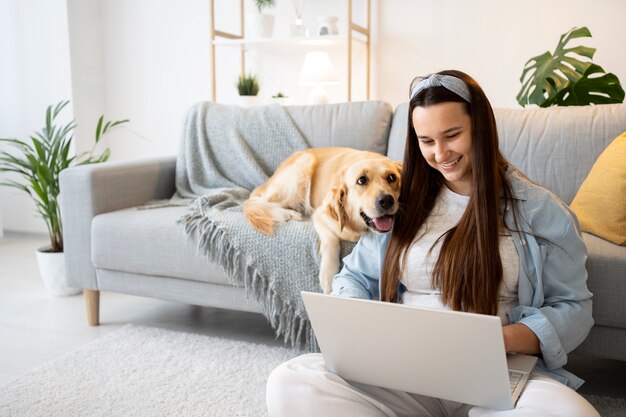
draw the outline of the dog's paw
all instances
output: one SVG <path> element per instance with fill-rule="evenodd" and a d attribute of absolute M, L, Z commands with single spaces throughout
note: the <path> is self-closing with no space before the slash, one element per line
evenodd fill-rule
<path fill-rule="evenodd" d="M 304 217 L 301 213 L 294 210 L 290 210 L 290 217 L 286 220 L 292 220 L 301 221 L 305 218 Z"/>
<path fill-rule="evenodd" d="M 302 221 L 304 218 L 302 214 L 297 211 L 289 209 L 282 209 L 279 215 L 277 212 L 277 214 L 278 220 L 282 222 L 290 221 L 291 220 Z"/>
<path fill-rule="evenodd" d="M 327 272 L 321 271 L 320 272 L 319 279 L 319 283 L 322 290 L 324 294 L 329 294 L 332 290 L 332 284 L 334 277 L 335 273 L 326 271 Z"/>
<path fill-rule="evenodd" d="M 326 283 L 320 282 L 320 286 L 324 294 L 328 294 L 332 292 L 332 282 L 330 283 Z"/>

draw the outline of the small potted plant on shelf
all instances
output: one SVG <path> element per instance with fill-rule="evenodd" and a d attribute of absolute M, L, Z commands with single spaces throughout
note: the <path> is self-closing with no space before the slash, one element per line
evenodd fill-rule
<path fill-rule="evenodd" d="M 271 8 L 275 6 L 275 0 L 253 0 L 259 14 L 255 13 L 246 14 L 246 20 L 247 24 L 246 33 L 246 37 L 251 38 L 267 38 L 272 37 L 275 17 L 273 14 L 263 13 L 263 10 Z"/>
<path fill-rule="evenodd" d="M 27 140 L 11 138 L 0 139 L 0 143 L 5 143 L 11 146 L 16 152 L 0 151 L 0 172 L 8 172 L 21 177 L 22 181 L 6 179 L 0 184 L 15 188 L 28 194 L 36 205 L 37 212 L 44 220 L 49 233 L 50 245 L 37 249 L 37 258 L 44 283 L 50 294 L 58 296 L 77 294 L 81 290 L 67 287 L 65 283 L 65 263 L 63 251 L 63 232 L 59 201 L 60 197 L 59 176 L 60 172 L 68 167 L 103 162 L 109 159 L 110 153 L 108 148 L 98 155 L 94 154 L 96 146 L 105 134 L 113 128 L 129 121 L 124 120 L 104 122 L 103 115 L 99 118 L 95 134 L 95 143 L 91 151 L 71 156 L 73 137 L 72 133 L 76 125 L 73 120 L 64 125 L 55 123 L 56 118 L 70 101 L 63 101 L 54 106 L 48 106 L 46 113 L 45 126 L 40 132 L 36 132 Z"/>
<path fill-rule="evenodd" d="M 251 106 L 258 104 L 258 93 L 260 88 L 258 80 L 255 74 L 241 74 L 238 79 L 237 84 L 237 88 L 239 95 L 241 105 L 246 107 Z"/>
<path fill-rule="evenodd" d="M 289 105 L 290 103 L 290 98 L 281 91 L 272 96 L 272 101 L 280 105 Z"/>

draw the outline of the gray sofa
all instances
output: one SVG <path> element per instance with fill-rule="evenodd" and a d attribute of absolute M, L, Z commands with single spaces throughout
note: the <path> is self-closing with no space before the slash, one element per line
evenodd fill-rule
<path fill-rule="evenodd" d="M 90 325 L 99 323 L 99 291 L 109 291 L 176 301 L 191 304 L 262 313 L 261 305 L 240 286 L 235 286 L 220 266 L 210 262 L 197 252 L 194 242 L 186 239 L 177 219 L 187 212 L 185 207 L 166 207 L 144 210 L 136 208 L 150 200 L 170 198 L 175 192 L 175 157 L 150 160 L 106 163 L 67 169 L 60 175 L 68 285 L 84 289 Z M 501 148 L 508 159 L 531 178 L 553 191 L 569 204 L 598 156 L 613 139 L 626 130 L 626 104 L 612 105 L 540 109 L 496 109 Z M 407 104 L 400 105 L 393 113 L 389 104 L 374 101 L 320 106 L 290 106 L 285 109 L 312 147 L 349 146 L 383 153 L 401 161 L 406 132 Z M 585 233 L 584 239 L 589 251 L 588 266 L 589 276 L 588 285 L 593 294 L 593 312 L 595 324 L 588 338 L 576 351 L 602 357 L 626 361 L 626 247 L 618 246 L 596 236 Z"/>

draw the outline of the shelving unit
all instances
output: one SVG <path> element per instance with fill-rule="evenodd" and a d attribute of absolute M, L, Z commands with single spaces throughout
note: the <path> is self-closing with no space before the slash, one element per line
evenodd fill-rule
<path fill-rule="evenodd" d="M 352 94 L 353 52 L 352 41 L 362 42 L 366 48 L 365 71 L 365 93 L 366 99 L 370 99 L 370 50 L 371 0 L 366 0 L 367 5 L 366 18 L 367 23 L 365 27 L 355 23 L 353 13 L 353 0 L 347 0 L 347 36 L 327 36 L 308 38 L 288 38 L 280 39 L 272 38 L 246 39 L 244 29 L 245 25 L 244 18 L 244 0 L 239 0 L 240 22 L 240 33 L 232 33 L 219 30 L 215 28 L 215 13 L 214 0 L 210 0 L 211 42 L 212 90 L 212 100 L 216 101 L 217 94 L 216 75 L 216 47 L 221 46 L 241 48 L 241 75 L 246 73 L 246 50 L 261 49 L 265 47 L 289 47 L 294 46 L 317 45 L 321 47 L 332 45 L 339 45 L 346 48 L 347 62 L 347 100 L 351 102 Z M 359 34 L 365 39 L 358 39 Z M 232 4 L 237 4 L 233 0 Z"/>

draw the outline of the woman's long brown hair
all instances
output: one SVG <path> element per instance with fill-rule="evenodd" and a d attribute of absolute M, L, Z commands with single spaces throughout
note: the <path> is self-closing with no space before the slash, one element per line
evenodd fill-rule
<path fill-rule="evenodd" d="M 417 106 L 425 107 L 446 102 L 462 102 L 471 118 L 472 138 L 472 161 L 473 189 L 466 209 L 458 224 L 441 236 L 442 245 L 433 270 L 432 283 L 434 287 L 440 289 L 443 303 L 448 305 L 454 310 L 496 315 L 498 306 L 498 295 L 503 273 L 499 249 L 499 233 L 505 219 L 500 220 L 502 196 L 508 202 L 511 194 L 506 177 L 508 163 L 499 151 L 496 124 L 492 108 L 483 91 L 473 78 L 459 71 L 443 71 L 438 74 L 451 75 L 461 79 L 468 85 L 471 95 L 471 104 L 443 87 L 426 88 L 411 99 L 409 107 L 407 136 L 404 155 L 402 183 L 399 197 L 400 209 L 396 216 L 383 267 L 381 291 L 381 300 L 391 302 L 398 301 L 398 286 L 405 257 L 419 230 L 432 210 L 437 196 L 445 181 L 440 172 L 430 167 L 421 154 L 412 120 L 413 109 Z"/>

